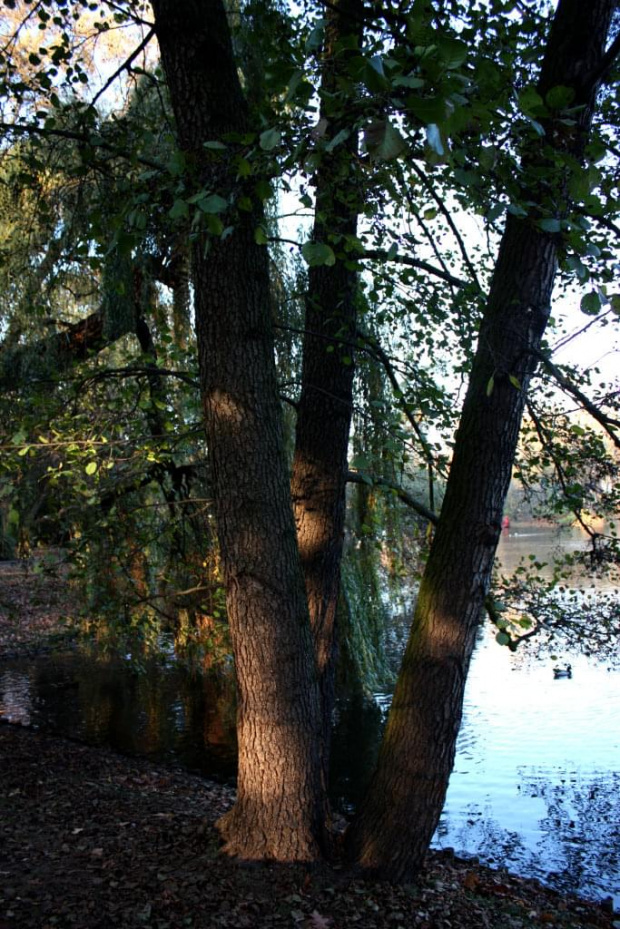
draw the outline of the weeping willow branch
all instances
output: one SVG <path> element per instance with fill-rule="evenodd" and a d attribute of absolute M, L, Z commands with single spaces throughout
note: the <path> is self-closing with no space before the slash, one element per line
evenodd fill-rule
<path fill-rule="evenodd" d="M 412 414 L 408 404 L 404 400 L 404 394 L 393 365 L 387 354 L 374 337 L 368 337 L 362 333 L 358 333 L 361 339 L 366 343 L 370 351 L 383 366 L 393 389 L 398 404 L 414 432 L 423 450 L 428 466 L 434 465 L 434 459 L 430 446 L 423 435 L 418 422 Z"/>
<path fill-rule="evenodd" d="M 417 500 L 402 487 L 386 478 L 351 470 L 347 470 L 346 481 L 350 483 L 369 485 L 385 488 L 393 493 L 403 502 L 426 520 L 434 525 L 438 524 L 438 515 Z"/>

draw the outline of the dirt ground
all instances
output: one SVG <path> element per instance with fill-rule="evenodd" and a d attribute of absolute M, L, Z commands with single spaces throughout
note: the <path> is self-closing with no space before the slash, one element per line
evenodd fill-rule
<path fill-rule="evenodd" d="M 307 929 L 410 929 L 523 929 L 541 927 L 620 929 L 620 914 L 613 915 L 608 907 L 556 893 L 535 882 L 441 853 L 429 853 L 427 865 L 414 885 L 400 887 L 364 881 L 345 867 L 308 868 L 297 866 L 243 864 L 220 856 L 214 822 L 235 800 L 231 789 L 190 774 L 44 734 L 33 729 L 0 723 L 0 929 L 181 929 L 303 927 Z M 16 562 L 0 564 L 0 658 L 51 647 L 70 630 L 64 618 L 72 612 L 63 581 L 32 573 Z"/>

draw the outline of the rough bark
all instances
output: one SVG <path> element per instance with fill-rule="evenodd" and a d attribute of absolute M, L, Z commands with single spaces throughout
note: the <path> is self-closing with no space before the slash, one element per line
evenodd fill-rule
<path fill-rule="evenodd" d="M 305 594 L 296 541 L 277 390 L 269 300 L 267 250 L 255 244 L 254 231 L 262 216 L 257 205 L 253 212 L 231 210 L 228 220 L 233 229 L 225 241 L 203 235 L 194 243 L 192 265 L 196 298 L 196 322 L 207 441 L 212 468 L 213 491 L 238 685 L 237 729 L 239 756 L 237 804 L 218 824 L 229 853 L 248 859 L 311 860 L 320 854 L 322 805 L 319 754 L 319 697 Z M 249 127 L 247 108 L 238 79 L 224 8 L 220 0 L 200 1 L 156 0 L 153 4 L 158 38 L 176 120 L 179 141 L 198 183 L 226 198 L 253 194 L 253 187 L 236 181 L 233 152 L 220 153 L 203 147 L 207 140 L 229 141 L 231 133 L 245 133 Z"/>
<path fill-rule="evenodd" d="M 460 423 L 444 503 L 419 594 L 413 624 L 374 778 L 349 838 L 350 851 L 365 868 L 394 880 L 410 880 L 420 867 L 440 815 L 454 758 L 455 744 L 461 718 L 464 687 L 484 598 L 487 593 L 527 390 L 548 318 L 557 260 L 558 239 L 537 227 L 535 210 L 527 220 L 508 215 L 496 265 Z M 584 105 L 577 126 L 569 128 L 547 119 L 545 140 L 525 153 L 522 162 L 546 163 L 553 170 L 553 151 L 564 150 L 580 157 L 587 139 L 607 33 L 614 4 L 611 0 L 595 0 L 587 5 L 575 0 L 559 0 L 537 88 L 542 95 L 557 84 L 575 87 L 576 103 Z M 567 210 L 565 192 L 559 184 L 555 191 L 559 216 Z M 542 187 L 530 190 L 530 199 L 541 207 L 544 195 Z"/>
<path fill-rule="evenodd" d="M 326 151 L 316 175 L 316 201 L 313 240 L 331 245 L 338 258 L 333 266 L 310 267 L 306 304 L 301 393 L 297 414 L 296 439 L 291 486 L 299 549 L 303 568 L 321 692 L 323 728 L 322 750 L 324 773 L 327 777 L 334 693 L 336 640 L 335 626 L 345 522 L 347 458 L 352 409 L 354 367 L 352 345 L 356 328 L 357 272 L 347 253 L 347 236 L 356 236 L 359 201 L 355 164 L 358 137 L 347 113 L 354 86 L 345 71 L 352 43 L 343 48 L 345 38 L 360 43 L 362 6 L 359 0 L 338 0 L 326 11 L 327 23 L 323 59 L 321 120 L 326 120 L 326 138 L 334 138 L 342 129 L 350 129 L 350 137 L 330 155 Z"/>

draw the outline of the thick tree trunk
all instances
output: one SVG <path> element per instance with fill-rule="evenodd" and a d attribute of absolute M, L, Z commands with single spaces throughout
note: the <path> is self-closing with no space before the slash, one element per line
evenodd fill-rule
<path fill-rule="evenodd" d="M 341 79 L 352 49 L 361 40 L 362 5 L 358 0 L 338 0 L 326 12 L 327 22 L 323 62 L 321 120 L 327 121 L 326 138 L 331 139 L 346 128 L 352 134 L 332 154 L 325 152 L 317 172 L 314 241 L 331 245 L 338 258 L 333 266 L 310 267 L 306 304 L 301 396 L 298 408 L 295 450 L 291 486 L 298 542 L 303 568 L 321 692 L 323 727 L 322 750 L 324 773 L 327 777 L 334 693 L 336 638 L 335 625 L 344 534 L 348 449 L 353 397 L 353 343 L 356 327 L 357 273 L 348 253 L 346 237 L 356 235 L 359 200 L 355 169 L 357 134 L 349 119 L 349 93 L 340 91 L 338 86 L 353 87 L 351 81 Z"/>
<path fill-rule="evenodd" d="M 537 209 L 525 220 L 509 215 L 501 244 L 455 444 L 455 451 L 440 519 L 419 594 L 413 624 L 386 729 L 375 776 L 349 839 L 351 853 L 364 867 L 395 880 L 410 880 L 420 867 L 440 815 L 454 758 L 455 744 L 461 718 L 464 687 L 482 607 L 489 583 L 528 385 L 548 318 L 556 268 L 557 238 L 540 230 L 535 221 L 541 216 Z M 595 0 L 587 5 L 575 0 L 560 0 L 542 67 L 538 91 L 543 95 L 558 84 L 575 87 L 576 103 L 584 106 L 578 126 L 569 128 L 547 119 L 546 136 L 537 152 L 530 150 L 524 154 L 524 167 L 534 159 L 553 170 L 553 150 L 581 155 L 586 139 L 614 0 Z M 558 185 L 554 191 L 560 216 L 566 211 L 565 191 Z M 543 207 L 543 189 L 530 191 L 530 200 Z"/>
<path fill-rule="evenodd" d="M 295 535 L 277 389 L 270 314 L 267 251 L 255 244 L 254 231 L 261 217 L 258 205 L 254 212 L 236 211 L 227 219 L 234 228 L 226 240 L 201 236 L 194 246 L 193 259 L 198 346 L 208 448 L 212 463 L 213 491 L 238 685 L 238 734 L 239 760 L 237 804 L 219 823 L 229 853 L 248 859 L 311 860 L 318 856 L 322 839 L 319 739 L 320 731 L 319 696 L 305 594 Z M 248 131 L 247 110 L 237 75 L 224 8 L 220 1 L 156 0 L 153 4 L 157 31 L 181 144 L 196 179 L 206 190 L 233 200 L 237 194 L 253 196 L 253 185 L 246 190 L 237 185 L 233 154 L 204 149 L 205 141 L 229 141 L 228 134 Z"/>

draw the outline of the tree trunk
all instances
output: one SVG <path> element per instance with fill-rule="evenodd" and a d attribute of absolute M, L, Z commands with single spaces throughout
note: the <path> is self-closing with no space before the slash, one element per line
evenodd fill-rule
<path fill-rule="evenodd" d="M 322 838 L 319 742 L 319 697 L 307 608 L 295 534 L 277 388 L 270 314 L 267 250 L 255 244 L 254 231 L 262 216 L 259 205 L 251 212 L 232 210 L 226 219 L 233 228 L 226 240 L 202 235 L 194 244 L 192 261 L 201 382 L 219 540 L 238 683 L 238 792 L 236 806 L 218 824 L 228 852 L 247 859 L 312 860 L 319 855 Z M 247 109 L 237 75 L 224 8 L 220 0 L 203 3 L 198 0 L 154 0 L 155 22 L 182 148 L 198 185 L 223 197 L 252 196 L 256 179 L 246 189 L 235 178 L 234 141 L 225 153 L 204 148 L 205 141 L 230 141 L 230 134 L 248 132 Z"/>
<path fill-rule="evenodd" d="M 393 880 L 410 880 L 418 872 L 439 819 L 454 759 L 456 739 L 461 719 L 464 687 L 482 607 L 489 586 L 505 498 L 508 489 L 527 390 L 548 318 L 557 261 L 558 237 L 541 230 L 537 223 L 545 196 L 543 186 L 529 190 L 529 200 L 537 205 L 526 219 L 508 215 L 484 316 L 458 433 L 444 503 L 420 591 L 410 635 L 373 781 L 349 837 L 350 852 L 365 868 Z M 559 0 L 537 88 L 542 95 L 559 84 L 574 87 L 577 105 L 583 105 L 578 124 L 569 128 L 549 118 L 545 121 L 546 138 L 523 154 L 524 168 L 535 159 L 554 173 L 554 153 L 567 152 L 580 158 L 587 138 L 614 0 L 597 0 L 585 5 L 576 0 Z M 558 219 L 567 212 L 566 190 L 558 182 L 554 192 Z"/>
<path fill-rule="evenodd" d="M 295 450 L 291 486 L 299 549 L 303 568 L 321 693 L 323 727 L 322 750 L 324 775 L 327 779 L 334 694 L 336 638 L 335 623 L 344 535 L 348 449 L 353 397 L 353 343 L 356 327 L 357 272 L 348 252 L 347 238 L 356 236 L 359 200 L 355 166 L 357 134 L 347 114 L 354 85 L 346 73 L 346 63 L 352 52 L 348 38 L 358 44 L 361 38 L 362 4 L 357 0 L 338 0 L 326 12 L 327 21 L 321 89 L 322 97 L 320 119 L 327 122 L 326 138 L 334 138 L 341 130 L 350 129 L 350 136 L 331 153 L 325 152 L 316 176 L 316 199 L 313 241 L 329 244 L 338 256 L 333 266 L 310 267 L 306 304 L 301 393 L 297 418 Z"/>

